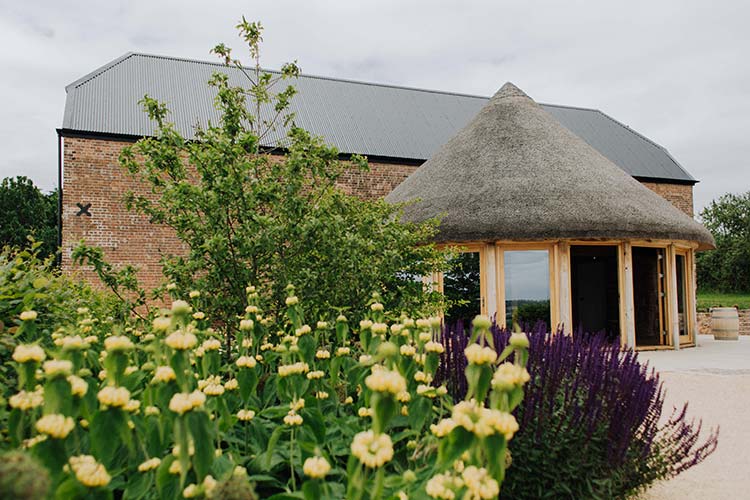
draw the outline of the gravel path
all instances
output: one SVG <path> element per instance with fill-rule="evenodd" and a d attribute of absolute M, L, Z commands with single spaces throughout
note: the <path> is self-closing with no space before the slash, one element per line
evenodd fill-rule
<path fill-rule="evenodd" d="M 642 353 L 639 357 L 659 369 L 667 391 L 665 412 L 673 406 L 680 406 L 685 400 L 689 402 L 688 416 L 703 420 L 704 428 L 720 426 L 718 449 L 701 464 L 670 480 L 657 484 L 642 496 L 643 500 L 728 499 L 750 499 L 750 338 L 744 337 L 738 342 L 715 342 L 710 336 L 700 336 L 699 346 L 690 351 Z"/>

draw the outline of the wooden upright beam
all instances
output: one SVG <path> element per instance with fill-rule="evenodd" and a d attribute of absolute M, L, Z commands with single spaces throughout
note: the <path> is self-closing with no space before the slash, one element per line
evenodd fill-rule
<path fill-rule="evenodd" d="M 666 303 L 668 310 L 668 334 L 671 335 L 672 343 L 675 350 L 680 350 L 679 316 L 678 311 L 678 292 L 676 275 L 677 271 L 676 262 L 676 254 L 674 245 L 669 245 L 666 252 L 667 262 L 666 299 Z"/>
<path fill-rule="evenodd" d="M 635 329 L 634 304 L 633 274 L 632 263 L 632 245 L 628 242 L 624 242 L 620 247 L 620 257 L 619 261 L 620 279 L 621 332 L 621 341 L 628 347 L 635 348 L 636 344 Z"/>
<path fill-rule="evenodd" d="M 561 242 L 558 246 L 557 254 L 558 282 L 559 299 L 558 303 L 559 313 L 558 318 L 563 330 L 567 334 L 572 333 L 573 326 L 572 323 L 571 283 L 570 262 L 570 244 L 567 242 Z"/>

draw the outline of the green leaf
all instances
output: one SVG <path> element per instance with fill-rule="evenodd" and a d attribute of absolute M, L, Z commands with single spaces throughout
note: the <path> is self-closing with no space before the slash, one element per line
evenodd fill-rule
<path fill-rule="evenodd" d="M 214 426 L 207 413 L 200 411 L 192 411 L 187 414 L 187 424 L 193 440 L 195 451 L 192 461 L 194 469 L 198 478 L 198 482 L 202 482 L 206 475 L 210 472 L 212 463 L 215 456 L 214 434 Z"/>
<path fill-rule="evenodd" d="M 266 452 L 265 463 L 265 468 L 268 469 L 270 468 L 272 460 L 275 447 L 277 443 L 285 429 L 284 426 L 279 425 L 273 432 L 269 440 L 268 445 Z"/>
<path fill-rule="evenodd" d="M 90 427 L 91 445 L 95 456 L 104 464 L 107 469 L 112 469 L 115 463 L 119 450 L 126 444 L 122 436 L 130 435 L 125 414 L 120 409 L 111 409 L 97 412 L 90 423 Z"/>

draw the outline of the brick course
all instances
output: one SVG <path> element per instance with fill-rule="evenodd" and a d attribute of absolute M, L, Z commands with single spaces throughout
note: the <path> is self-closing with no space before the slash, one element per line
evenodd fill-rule
<path fill-rule="evenodd" d="M 162 256 L 183 253 L 186 248 L 167 227 L 151 225 L 146 217 L 127 210 L 122 201 L 125 193 L 130 190 L 143 195 L 150 193 L 148 186 L 136 183 L 119 165 L 118 158 L 121 151 L 129 142 L 105 139 L 64 137 L 64 145 L 62 267 L 67 272 L 77 271 L 91 283 L 97 284 L 98 280 L 90 269 L 72 266 L 71 251 L 84 238 L 88 244 L 102 248 L 108 261 L 116 266 L 131 264 L 139 268 L 139 279 L 148 290 L 157 286 L 163 279 L 159 262 Z M 370 172 L 347 171 L 342 177 L 339 185 L 345 192 L 371 199 L 385 196 L 417 168 L 413 165 L 370 162 Z M 692 216 L 692 185 L 645 183 L 643 184 L 667 199 L 688 214 Z M 91 203 L 91 217 L 85 215 L 77 216 L 77 203 Z"/>
<path fill-rule="evenodd" d="M 692 218 L 694 214 L 693 195 L 693 186 L 688 184 L 676 184 L 664 183 L 642 182 L 642 184 L 669 201 L 676 207 L 684 212 Z"/>

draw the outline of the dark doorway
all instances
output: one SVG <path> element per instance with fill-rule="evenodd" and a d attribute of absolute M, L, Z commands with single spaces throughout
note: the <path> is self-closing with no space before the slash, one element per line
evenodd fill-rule
<path fill-rule="evenodd" d="M 571 247 L 571 294 L 573 327 L 591 333 L 605 331 L 612 342 L 618 340 L 620 336 L 619 316 L 618 255 L 617 246 L 592 246 L 583 245 Z"/>
<path fill-rule="evenodd" d="M 664 297 L 665 284 L 664 273 L 664 250 L 657 248 L 633 247 L 632 255 L 633 265 L 633 281 L 636 346 L 653 346 L 666 344 Z"/>

